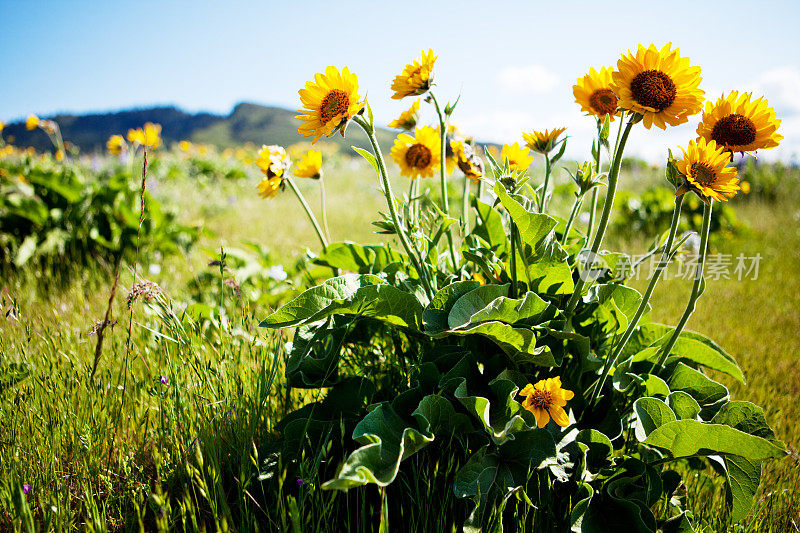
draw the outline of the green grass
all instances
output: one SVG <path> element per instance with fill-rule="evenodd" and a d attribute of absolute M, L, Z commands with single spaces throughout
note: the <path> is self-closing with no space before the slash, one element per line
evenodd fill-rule
<path fill-rule="evenodd" d="M 287 389 L 282 379 L 287 333 L 270 333 L 256 326 L 270 309 L 240 301 L 226 288 L 216 293 L 212 321 L 191 320 L 183 311 L 188 282 L 205 272 L 214 272 L 203 249 L 214 251 L 250 240 L 269 246 L 279 261 L 289 264 L 306 249 L 318 250 L 315 234 L 289 189 L 270 202 L 257 198 L 252 177 L 249 181 L 153 180 L 152 191 L 165 202 L 179 208 L 182 222 L 200 223 L 211 232 L 189 256 L 164 259 L 160 275 L 146 274 L 147 264 L 159 262 L 143 249 L 138 274 L 157 282 L 164 291 L 145 306 L 140 299 L 129 312 L 125 299 L 135 281 L 131 269 L 123 270 L 113 315 L 118 322 L 108 336 L 96 376 L 90 377 L 96 340 L 89 332 L 105 311 L 112 278 L 106 265 L 98 265 L 62 283 L 49 282 L 47 270 L 30 269 L 4 276 L 0 299 L 0 421 L 0 531 L 220 530 L 226 527 L 239 531 L 377 531 L 382 510 L 388 510 L 393 531 L 405 523 L 408 530 L 450 531 L 449 518 L 469 508 L 454 496 L 449 483 L 460 461 L 443 446 L 409 462 L 385 494 L 372 486 L 337 495 L 317 489 L 336 467 L 333 450 L 323 451 L 296 466 L 306 484 L 299 486 L 287 465 L 271 465 L 278 446 L 275 424 L 286 413 L 314 399 L 313 395 Z M 763 255 L 758 280 L 712 280 L 688 326 L 714 338 L 738 360 L 748 380 L 746 387 L 723 379 L 734 397 L 762 405 L 779 438 L 788 444 L 790 456 L 765 467 L 762 488 L 750 517 L 736 531 L 791 531 L 800 511 L 798 460 L 800 367 L 797 344 L 800 327 L 798 199 L 796 195 L 772 205 L 751 201 L 737 205 L 737 215 L 754 229 L 752 233 L 720 243 L 718 253 Z M 325 179 L 332 240 L 381 241 L 370 223 L 385 205 L 369 167 L 342 159 L 329 169 Z M 729 529 L 722 507 L 723 488 L 699 472 L 687 481 L 691 509 L 713 532 Z M 654 320 L 675 324 L 688 298 L 690 281 L 664 280 L 652 300 Z M 648 239 L 612 236 L 608 245 L 639 253 Z M 395 490 L 418 494 L 419 509 L 397 508 Z M 306 179 L 300 185 L 314 209 L 320 204 L 319 183 Z M 340 435 L 336 446 L 352 448 L 348 435 Z M 396 194 L 405 193 L 406 181 L 394 179 Z M 22 484 L 31 484 L 31 493 L 22 495 Z M 10 365 L 27 365 L 27 374 Z"/>

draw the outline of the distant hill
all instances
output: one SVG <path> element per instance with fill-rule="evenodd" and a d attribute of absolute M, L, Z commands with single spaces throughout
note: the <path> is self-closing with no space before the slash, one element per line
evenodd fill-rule
<path fill-rule="evenodd" d="M 45 118 L 56 121 L 61 129 L 63 138 L 80 148 L 83 153 L 103 151 L 107 140 L 113 134 L 126 134 L 129 129 L 141 127 L 146 121 L 162 124 L 162 137 L 165 143 L 169 144 L 183 140 L 215 145 L 221 148 L 239 146 L 248 142 L 256 144 L 277 144 L 285 146 L 298 142 L 312 140 L 301 136 L 296 132 L 300 122 L 294 117 L 297 112 L 282 108 L 271 107 L 250 103 L 239 103 L 228 116 L 202 112 L 193 115 L 173 106 L 132 109 L 105 113 L 77 115 L 63 114 Z M 7 141 L 13 138 L 13 144 L 22 147 L 31 146 L 41 151 L 51 150 L 52 146 L 46 135 L 40 130 L 28 131 L 23 122 L 8 124 L 2 134 Z M 348 148 L 352 145 L 368 147 L 368 139 L 358 126 L 352 125 L 348 127 L 346 140 L 337 134 L 325 140 Z M 395 134 L 385 129 L 379 129 L 378 138 L 385 155 L 387 154 Z"/>

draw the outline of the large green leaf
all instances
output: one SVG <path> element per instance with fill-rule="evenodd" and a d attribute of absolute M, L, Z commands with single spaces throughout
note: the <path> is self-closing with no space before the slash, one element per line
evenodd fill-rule
<path fill-rule="evenodd" d="M 704 423 L 696 420 L 685 419 L 666 423 L 652 432 L 643 443 L 666 450 L 675 458 L 708 455 L 739 455 L 751 460 L 758 461 L 770 458 L 778 458 L 784 455 L 783 449 L 775 444 L 763 438 L 748 434 L 723 424 Z"/>
<path fill-rule="evenodd" d="M 422 315 L 422 320 L 426 333 L 433 335 L 440 333 L 449 329 L 448 322 L 448 316 L 452 308 L 456 301 L 467 293 L 480 287 L 480 283 L 476 281 L 459 281 L 446 286 L 438 291 L 424 311 Z"/>
<path fill-rule="evenodd" d="M 725 373 L 744 383 L 744 376 L 737 363 L 725 357 L 718 351 L 704 343 L 681 335 L 677 340 L 666 361 L 667 365 L 679 361 L 691 363 Z M 656 345 L 646 348 L 635 354 L 633 362 L 645 361 L 655 362 L 659 359 L 662 349 L 660 340 Z M 666 342 L 667 338 L 665 336 L 662 341 Z"/>
<path fill-rule="evenodd" d="M 601 491 L 595 492 L 590 489 L 589 496 L 576 504 L 571 514 L 571 531 L 582 533 L 653 533 L 656 529 L 656 522 L 650 508 L 661 495 L 663 487 L 659 476 L 655 469 L 637 460 L 629 459 L 617 466 L 617 473 L 605 483 Z"/>
<path fill-rule="evenodd" d="M 671 392 L 667 398 L 667 403 L 673 411 L 678 419 L 697 419 L 701 410 L 701 408 L 697 401 L 689 394 L 683 391 L 674 391 L 676 392 Z"/>
<path fill-rule="evenodd" d="M 678 363 L 668 381 L 671 390 L 681 390 L 688 393 L 703 407 L 714 404 L 728 397 L 728 391 L 726 387 L 712 380 L 702 373 L 682 363 Z"/>
<path fill-rule="evenodd" d="M 335 383 L 338 379 L 338 369 L 337 365 L 343 340 L 347 330 L 347 324 L 335 323 L 330 316 L 327 320 L 321 322 L 303 325 L 296 330 L 287 362 L 285 374 L 290 385 L 294 387 L 326 387 Z"/>
<path fill-rule="evenodd" d="M 517 363 L 531 363 L 546 366 L 553 366 L 557 363 L 551 351 L 547 346 L 536 347 L 537 333 L 529 326 L 548 321 L 556 315 L 557 309 L 543 300 L 534 293 L 528 292 L 521 300 L 505 298 L 509 285 L 485 285 L 468 292 L 459 298 L 452 307 L 448 317 L 448 331 L 439 330 L 438 337 L 453 335 L 463 336 L 480 335 L 492 340 L 510 357 Z M 539 334 L 547 334 L 548 330 L 544 330 Z M 455 287 L 453 292 L 457 292 L 460 287 Z M 441 315 L 432 315 L 440 319 Z"/>
<path fill-rule="evenodd" d="M 556 462 L 556 448 L 552 436 L 546 431 L 537 429 L 517 433 L 515 440 L 506 443 L 499 447 L 497 453 L 489 453 L 486 446 L 478 450 L 458 472 L 454 482 L 454 493 L 461 498 L 471 498 L 475 504 L 475 508 L 464 525 L 464 532 L 476 533 L 487 531 L 487 527 L 494 525 L 491 531 L 502 531 L 502 511 L 508 498 L 523 487 L 527 480 L 530 471 L 543 468 Z"/>
<path fill-rule="evenodd" d="M 460 297 L 453 305 L 448 315 L 448 326 L 451 330 L 470 323 L 472 316 L 486 307 L 492 302 L 498 298 L 508 295 L 509 285 L 505 285 L 488 284 L 476 288 Z"/>
<path fill-rule="evenodd" d="M 720 458 L 712 457 L 708 459 L 715 460 L 724 473 L 726 480 L 726 502 L 731 510 L 731 518 L 732 522 L 738 522 L 745 518 L 750 510 L 761 480 L 761 461 L 753 460 L 737 455 L 726 455 Z"/>
<path fill-rule="evenodd" d="M 361 274 L 371 274 L 380 272 L 389 264 L 397 262 L 407 262 L 406 256 L 389 248 L 388 245 L 370 245 L 366 246 L 351 242 L 339 242 L 328 245 L 327 250 L 314 260 L 315 265 L 330 267 Z"/>
<path fill-rule="evenodd" d="M 588 293 L 587 301 L 597 301 L 601 306 L 613 304 L 614 308 L 622 312 L 628 320 L 632 319 L 642 300 L 642 295 L 636 290 L 627 286 L 615 283 L 606 283 L 604 284 L 594 284 L 590 289 Z M 645 313 L 649 312 L 650 307 L 648 303 L 645 310 Z"/>
<path fill-rule="evenodd" d="M 514 258 L 517 263 L 520 281 L 529 282 L 529 289 L 541 294 L 558 295 L 571 293 L 573 289 L 572 272 L 567 260 L 568 255 L 558 242 L 554 230 L 558 222 L 551 216 L 530 211 L 509 195 L 502 183 L 498 180 L 495 186 L 495 192 L 506 210 L 517 226 L 522 244 L 522 249 L 518 250 L 518 257 Z"/>
<path fill-rule="evenodd" d="M 434 435 L 439 438 L 465 433 L 472 430 L 472 425 L 468 416 L 462 413 L 457 413 L 452 403 L 447 399 L 439 395 L 428 395 L 423 398 L 412 415 L 416 419 L 421 432 Z"/>
<path fill-rule="evenodd" d="M 691 331 L 683 331 L 679 337 L 671 352 L 668 362 L 677 361 L 686 361 L 725 373 L 744 383 L 744 377 L 741 370 L 733 357 L 711 340 L 701 334 Z M 633 335 L 623 351 L 624 355 L 642 354 L 637 356 L 637 360 L 657 360 L 660 347 L 665 343 L 674 330 L 671 326 L 653 323 L 640 326 Z"/>
<path fill-rule="evenodd" d="M 648 435 L 658 428 L 665 424 L 676 420 L 676 416 L 672 409 L 664 402 L 660 399 L 648 397 L 638 398 L 634 403 L 634 411 L 638 419 L 635 429 L 636 438 L 641 442 L 645 441 Z"/>
<path fill-rule="evenodd" d="M 500 213 L 490 205 L 479 200 L 473 197 L 473 207 L 477 212 L 476 224 L 472 232 L 483 239 L 497 255 L 502 254 L 508 246 L 508 236 Z"/>
<path fill-rule="evenodd" d="M 495 321 L 469 325 L 442 333 L 438 337 L 453 335 L 461 336 L 480 335 L 492 340 L 502 351 L 518 364 L 530 363 L 542 366 L 555 366 L 556 362 L 551 350 L 545 346 L 536 347 L 536 333 L 530 328 L 519 328 L 500 322 Z"/>
<path fill-rule="evenodd" d="M 471 394 L 468 388 L 467 378 L 460 378 L 460 383 L 454 392 L 454 396 L 462 403 L 468 412 L 479 420 L 488 434 L 496 444 L 502 444 L 514 438 L 514 432 L 525 431 L 537 426 L 533 415 L 524 409 L 516 399 L 519 388 L 505 372 L 489 383 L 492 394 L 492 398 Z"/>
<path fill-rule="evenodd" d="M 468 533 L 481 533 L 485 531 L 502 531 L 502 518 L 496 515 L 501 514 L 505 503 L 510 496 L 521 488 L 522 483 L 515 479 L 512 470 L 504 464 L 496 454 L 486 452 L 488 447 L 484 446 L 475 453 L 456 475 L 454 483 L 454 491 L 457 497 L 472 499 L 476 506 L 463 526 L 463 532 Z M 495 529 L 488 529 L 490 519 L 495 525 Z"/>
<path fill-rule="evenodd" d="M 469 321 L 470 325 L 488 321 L 499 321 L 508 324 L 518 324 L 523 323 L 530 326 L 537 325 L 554 318 L 558 311 L 556 307 L 546 302 L 533 292 L 527 292 L 522 299 L 514 299 L 503 297 L 496 298 L 482 309 L 471 316 Z"/>
<path fill-rule="evenodd" d="M 384 402 L 374 409 L 354 428 L 353 439 L 363 445 L 349 456 L 336 478 L 322 484 L 322 488 L 344 490 L 369 483 L 385 486 L 392 482 L 396 477 L 401 461 L 415 453 L 433 441 L 434 434 L 411 427 L 396 413 L 389 403 Z"/>
<path fill-rule="evenodd" d="M 743 432 L 763 438 L 783 447 L 783 443 L 778 441 L 773 431 L 767 423 L 762 408 L 752 403 L 745 401 L 732 401 L 723 405 L 713 418 L 711 423 L 720 424 L 725 424 Z"/>
<path fill-rule="evenodd" d="M 387 284 L 379 277 L 372 275 L 362 275 L 349 274 L 329 279 L 320 285 L 306 290 L 262 321 L 259 326 L 274 328 L 290 327 L 314 322 L 335 314 L 343 315 L 347 314 L 373 318 L 395 325 L 420 329 L 423 306 L 414 295 Z"/>

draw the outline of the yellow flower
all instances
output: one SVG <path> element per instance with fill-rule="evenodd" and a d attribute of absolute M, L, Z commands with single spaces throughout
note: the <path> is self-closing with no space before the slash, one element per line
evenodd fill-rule
<path fill-rule="evenodd" d="M 162 128 L 160 124 L 154 124 L 148 121 L 142 128 L 134 129 L 129 129 L 127 135 L 127 140 L 132 143 L 155 149 L 162 145 L 162 141 L 160 135 Z"/>
<path fill-rule="evenodd" d="M 534 414 L 538 428 L 544 428 L 552 417 L 553 421 L 561 427 L 567 427 L 569 423 L 569 417 L 563 408 L 574 396 L 573 392 L 562 388 L 560 376 L 538 381 L 535 385 L 528 383 L 518 394 L 525 397 L 522 404 L 525 409 Z"/>
<path fill-rule="evenodd" d="M 535 131 L 532 133 L 523 133 L 523 137 L 527 144 L 527 147 L 537 152 L 544 154 L 548 153 L 556 146 L 558 138 L 567 128 L 555 128 L 551 131 L 546 129 L 544 132 Z"/>
<path fill-rule="evenodd" d="M 683 152 L 683 159 L 676 162 L 677 170 L 686 177 L 686 182 L 677 189 L 676 196 L 692 190 L 707 204 L 711 199 L 721 201 L 726 201 L 734 196 L 740 188 L 740 180 L 736 178 L 737 170 L 735 166 L 728 166 L 731 160 L 731 155 L 724 147 L 718 146 L 714 140 L 707 142 L 702 137 L 697 141 L 690 141 L 687 149 L 680 148 Z"/>
<path fill-rule="evenodd" d="M 27 130 L 33 130 L 37 128 L 39 124 L 39 118 L 35 115 L 29 115 L 26 120 L 26 126 Z"/>
<path fill-rule="evenodd" d="M 609 115 L 611 121 L 618 113 L 618 99 L 611 88 L 613 68 L 603 66 L 599 72 L 592 67 L 586 76 L 577 79 L 573 89 L 576 102 L 581 105 L 581 110 L 604 120 L 605 116 Z"/>
<path fill-rule="evenodd" d="M 277 195 L 283 184 L 282 178 L 275 176 L 271 177 L 267 177 L 261 180 L 257 185 L 259 196 L 264 199 L 271 198 Z"/>
<path fill-rule="evenodd" d="M 714 140 L 720 146 L 732 152 L 746 152 L 777 147 L 784 137 L 776 132 L 781 122 L 777 118 L 774 110 L 763 97 L 751 101 L 752 93 L 740 93 L 732 90 L 727 97 L 723 94 L 715 103 L 707 102 L 697 131 L 698 135 L 708 141 Z"/>
<path fill-rule="evenodd" d="M 60 162 L 64 160 L 65 156 L 65 152 L 59 149 L 55 153 L 55 157 L 56 161 Z"/>
<path fill-rule="evenodd" d="M 520 147 L 519 143 L 515 143 L 512 145 L 504 144 L 500 154 L 501 161 L 508 161 L 511 171 L 520 171 L 527 170 L 533 161 L 533 157 L 530 153 L 527 147 Z"/>
<path fill-rule="evenodd" d="M 160 124 L 154 124 L 149 122 L 144 125 L 144 145 L 150 148 L 157 148 L 162 145 L 162 141 L 160 135 L 162 128 Z"/>
<path fill-rule="evenodd" d="M 401 99 L 407 96 L 414 95 L 421 95 L 428 91 L 433 82 L 433 66 L 438 56 L 434 56 L 431 48 L 427 53 L 423 50 L 420 59 L 406 65 L 402 73 L 394 78 L 391 88 L 394 92 L 392 99 Z"/>
<path fill-rule="evenodd" d="M 283 147 L 275 145 L 268 146 L 263 144 L 255 161 L 255 163 L 266 177 L 271 178 L 282 178 L 284 174 L 291 166 L 291 160 L 286 151 Z"/>
<path fill-rule="evenodd" d="M 413 130 L 416 126 L 418 118 L 420 103 L 421 98 L 418 98 L 411 106 L 408 110 L 402 112 L 399 117 L 388 124 L 388 127 L 397 128 L 407 131 Z"/>
<path fill-rule="evenodd" d="M 474 274 L 473 272 L 472 278 L 474 281 L 478 281 L 481 286 L 486 285 L 487 281 L 486 277 L 482 275 L 483 274 L 479 272 L 475 272 Z"/>
<path fill-rule="evenodd" d="M 117 155 L 121 154 L 126 147 L 126 143 L 124 138 L 120 135 L 113 135 L 109 137 L 106 145 L 108 152 L 112 155 Z"/>
<path fill-rule="evenodd" d="M 739 185 L 740 185 L 741 191 L 745 194 L 749 194 L 751 189 L 750 183 L 746 181 L 741 181 Z"/>
<path fill-rule="evenodd" d="M 190 151 L 192 147 L 192 143 L 189 141 L 185 140 L 181 140 L 179 143 L 179 149 L 184 152 L 188 152 Z"/>
<path fill-rule="evenodd" d="M 635 56 L 629 51 L 627 56 L 623 55 L 617 64 L 617 71 L 612 74 L 612 89 L 618 97 L 620 107 L 642 115 L 644 126 L 649 129 L 653 124 L 662 129 L 666 129 L 667 124 L 673 126 L 688 122 L 688 117 L 701 111 L 704 92 L 697 87 L 701 80 L 699 67 L 689 65 L 689 58 L 679 56 L 679 49 L 671 50 L 671 43 L 667 43 L 660 51 L 652 43 L 648 49 L 640 45 Z"/>
<path fill-rule="evenodd" d="M 343 136 L 347 121 L 361 110 L 362 105 L 359 101 L 357 76 L 346 67 L 340 72 L 335 66 L 327 66 L 325 74 L 317 73 L 314 81 L 307 81 L 304 88 L 298 91 L 304 108 L 298 111 L 301 115 L 294 117 L 304 122 L 298 129 L 299 134 L 309 137 L 313 136 L 312 143 L 316 143 L 322 135 L 328 135 L 340 130 Z"/>
<path fill-rule="evenodd" d="M 5 123 L 1 121 L 0 122 L 0 132 L 2 132 L 5 126 Z"/>
<path fill-rule="evenodd" d="M 483 176 L 484 169 L 483 162 L 476 153 L 472 145 L 463 141 L 457 140 L 450 143 L 459 168 L 465 175 L 468 178 L 476 182 Z"/>
<path fill-rule="evenodd" d="M 293 175 L 303 178 L 312 178 L 317 179 L 321 178 L 322 151 L 310 150 L 297 162 Z"/>
<path fill-rule="evenodd" d="M 440 166 L 440 140 L 438 130 L 425 125 L 425 127 L 416 128 L 415 133 L 416 138 L 404 133 L 397 137 L 391 150 L 391 156 L 400 168 L 401 175 L 414 179 L 418 177 L 433 177 L 435 170 Z"/>

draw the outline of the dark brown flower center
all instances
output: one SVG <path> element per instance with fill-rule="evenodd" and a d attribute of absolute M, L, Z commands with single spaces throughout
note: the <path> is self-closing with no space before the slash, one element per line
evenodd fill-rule
<path fill-rule="evenodd" d="M 739 114 L 731 114 L 720 119 L 714 126 L 711 133 L 711 137 L 718 145 L 727 146 L 741 146 L 750 144 L 756 139 L 756 128 L 751 119 Z"/>
<path fill-rule="evenodd" d="M 651 69 L 643 71 L 635 76 L 630 87 L 634 98 L 638 104 L 661 111 L 669 106 L 674 102 L 677 93 L 675 84 L 669 76 L 663 72 Z"/>
<path fill-rule="evenodd" d="M 714 170 L 704 163 L 693 163 L 691 169 L 692 176 L 697 183 L 707 186 L 712 184 L 714 182 L 715 174 Z"/>
<path fill-rule="evenodd" d="M 607 114 L 613 115 L 616 111 L 618 101 L 617 96 L 609 89 L 605 88 L 603 89 L 598 89 L 592 93 L 589 100 L 592 108 L 597 114 L 603 116 Z"/>
<path fill-rule="evenodd" d="M 536 390 L 531 398 L 531 404 L 536 407 L 543 409 L 547 409 L 553 405 L 553 400 L 551 392 L 545 391 Z"/>
<path fill-rule="evenodd" d="M 417 143 L 409 147 L 405 155 L 406 162 L 410 167 L 421 168 L 419 169 L 425 168 L 430 164 L 432 157 L 432 152 L 428 147 L 419 143 Z"/>
<path fill-rule="evenodd" d="M 340 114 L 346 113 L 349 106 L 349 97 L 345 91 L 338 89 L 333 89 L 324 97 L 320 105 L 320 113 L 321 121 L 325 124 Z"/>

